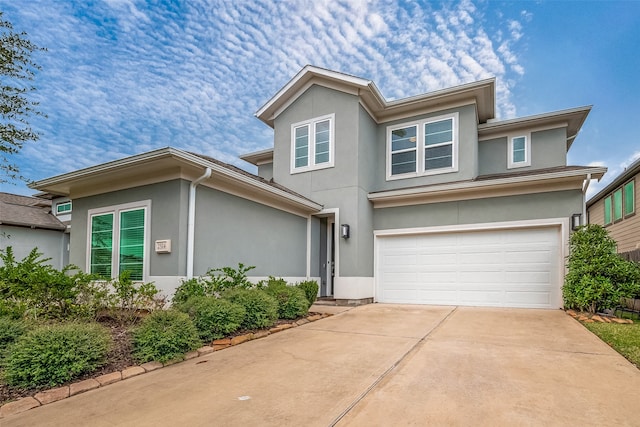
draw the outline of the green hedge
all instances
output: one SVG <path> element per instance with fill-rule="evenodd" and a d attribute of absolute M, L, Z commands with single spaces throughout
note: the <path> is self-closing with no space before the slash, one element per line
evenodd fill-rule
<path fill-rule="evenodd" d="M 234 332 L 240 328 L 245 318 L 246 312 L 244 307 L 226 300 L 213 297 L 202 297 L 189 298 L 184 304 L 178 305 L 180 309 L 189 315 L 198 331 L 200 338 L 204 341 L 209 341 L 221 338 Z"/>
<path fill-rule="evenodd" d="M 242 327 L 249 329 L 258 329 L 272 326 L 278 318 L 278 303 L 276 299 L 259 289 L 246 289 L 238 288 L 226 291 L 223 295 L 224 299 L 243 306 L 246 312 L 246 315 Z"/>
<path fill-rule="evenodd" d="M 269 285 L 264 291 L 276 299 L 278 303 L 278 317 L 282 319 L 295 319 L 306 314 L 310 305 L 303 290 L 297 287 L 289 286 L 278 283 Z"/>
<path fill-rule="evenodd" d="M 163 363 L 181 357 L 187 352 L 197 349 L 201 344 L 198 331 L 187 314 L 172 309 L 154 311 L 141 322 L 140 326 L 133 331 L 134 357 L 138 362 L 158 361 Z"/>
<path fill-rule="evenodd" d="M 111 344 L 111 336 L 105 328 L 97 324 L 83 324 L 72 323 L 52 326 L 41 326 L 19 337 L 11 347 L 9 353 L 4 363 L 4 377 L 9 385 L 25 388 L 31 388 L 44 386 L 53 387 L 93 371 L 106 362 L 106 357 Z"/>

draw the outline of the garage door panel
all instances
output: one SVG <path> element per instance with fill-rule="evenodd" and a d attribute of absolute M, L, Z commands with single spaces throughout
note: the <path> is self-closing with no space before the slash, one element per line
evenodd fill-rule
<path fill-rule="evenodd" d="M 559 304 L 560 287 L 559 280 L 562 264 L 558 226 L 545 228 L 497 230 L 428 234 L 379 238 L 377 246 L 377 300 L 383 302 L 525 307 L 554 308 Z"/>

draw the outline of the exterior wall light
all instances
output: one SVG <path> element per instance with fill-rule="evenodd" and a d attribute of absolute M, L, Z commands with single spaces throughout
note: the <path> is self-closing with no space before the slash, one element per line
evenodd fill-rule
<path fill-rule="evenodd" d="M 571 227 L 573 231 L 577 230 L 581 225 L 581 220 L 582 214 L 578 213 L 577 214 L 573 214 L 571 217 Z"/>
<path fill-rule="evenodd" d="M 347 224 L 342 224 L 341 227 L 341 237 L 345 239 L 348 239 L 350 236 L 350 226 Z"/>

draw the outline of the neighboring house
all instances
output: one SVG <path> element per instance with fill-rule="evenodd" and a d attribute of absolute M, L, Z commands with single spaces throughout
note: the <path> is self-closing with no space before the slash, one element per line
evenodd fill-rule
<path fill-rule="evenodd" d="M 30 197 L 0 192 L 0 250 L 5 250 L 8 246 L 12 247 L 16 259 L 21 260 L 31 252 L 34 248 L 38 248 L 45 258 L 51 258 L 47 263 L 58 269 L 60 269 L 69 263 L 69 235 L 66 225 L 51 211 L 52 201 L 38 197 Z"/>
<path fill-rule="evenodd" d="M 125 268 L 134 271 L 137 279 L 155 282 L 170 293 L 182 278 L 203 275 L 211 267 L 255 265 L 253 280 L 271 275 L 295 281 L 313 277 L 321 282 L 321 293 L 339 300 L 555 308 L 562 306 L 561 290 L 571 217 L 585 212 L 584 190 L 591 179 L 600 179 L 607 169 L 599 167 L 566 166 L 566 155 L 590 110 L 590 106 L 508 120 L 495 120 L 495 80 L 490 79 L 395 101 L 385 100 L 372 81 L 307 65 L 255 114 L 274 131 L 274 148 L 241 156 L 258 167 L 258 176 L 201 155 L 170 148 L 157 150 L 36 182 L 32 188 L 73 199 L 71 261 L 91 271 L 113 276 Z"/>
<path fill-rule="evenodd" d="M 598 224 L 606 227 L 612 238 L 618 243 L 618 252 L 628 252 L 640 248 L 640 216 L 636 215 L 636 202 L 640 194 L 637 183 L 640 172 L 640 158 L 625 169 L 626 170 L 587 202 L 588 220 L 589 224 Z"/>

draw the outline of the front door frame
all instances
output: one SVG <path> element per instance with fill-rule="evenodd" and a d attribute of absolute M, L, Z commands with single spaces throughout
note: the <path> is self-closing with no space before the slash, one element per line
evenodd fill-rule
<path fill-rule="evenodd" d="M 313 217 L 320 218 L 327 218 L 327 252 L 326 254 L 327 262 L 325 267 L 327 275 L 327 295 L 332 297 L 335 293 L 335 287 L 336 279 L 339 278 L 339 244 L 338 227 L 334 226 L 339 223 L 339 208 L 329 208 L 321 211 L 308 217 L 307 237 L 307 277 L 310 278 L 316 276 L 311 274 L 311 254 L 314 252 L 311 247 L 312 243 L 311 238 L 311 220 Z M 331 267 L 330 262 L 332 258 L 331 248 L 333 251 L 333 276 L 331 273 Z"/>

